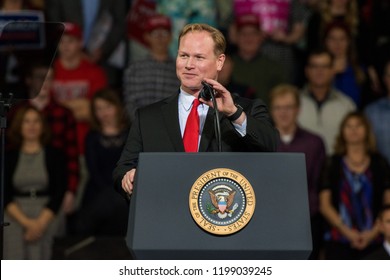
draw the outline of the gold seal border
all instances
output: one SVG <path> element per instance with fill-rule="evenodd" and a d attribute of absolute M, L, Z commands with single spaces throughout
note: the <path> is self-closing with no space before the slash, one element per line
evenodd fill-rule
<path fill-rule="evenodd" d="M 216 168 L 203 173 L 195 182 L 191 188 L 189 195 L 189 207 L 191 215 L 197 225 L 207 232 L 217 235 L 230 235 L 243 229 L 249 222 L 254 214 L 256 202 L 255 193 L 253 188 L 249 181 L 240 173 L 234 170 L 225 168 Z M 246 206 L 240 219 L 229 225 L 223 226 L 216 225 L 206 220 L 200 211 L 198 203 L 198 199 L 202 189 L 209 181 L 219 178 L 226 178 L 237 182 L 244 191 L 246 198 Z"/>

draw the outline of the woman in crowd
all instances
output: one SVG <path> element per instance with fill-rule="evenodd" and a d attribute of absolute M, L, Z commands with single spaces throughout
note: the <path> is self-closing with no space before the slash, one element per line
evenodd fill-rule
<path fill-rule="evenodd" d="M 342 22 L 347 25 L 354 39 L 355 39 L 358 34 L 359 24 L 359 13 L 358 9 L 357 0 L 325 0 L 319 2 L 318 12 L 313 13 L 309 20 L 307 30 L 307 45 L 309 53 L 311 50 L 320 48 L 322 44 L 322 38 L 324 38 L 324 33 L 326 26 L 333 22 Z"/>
<path fill-rule="evenodd" d="M 72 217 L 71 233 L 78 235 L 100 235 L 113 236 L 124 235 L 126 231 L 128 208 L 127 204 L 114 190 L 113 186 L 112 173 L 119 158 L 127 137 L 128 128 L 123 107 L 117 93 L 111 89 L 104 89 L 97 92 L 91 100 L 92 128 L 87 135 L 85 143 L 85 155 L 88 172 L 88 180 L 79 212 Z"/>
<path fill-rule="evenodd" d="M 16 112 L 9 131 L 9 140 L 13 147 L 7 153 L 7 163 L 5 167 L 5 221 L 11 224 L 4 229 L 4 259 L 51 259 L 53 237 L 57 230 L 56 215 L 61 205 L 67 182 L 65 155 L 60 151 L 48 145 L 49 129 L 44 119 L 39 111 L 30 105 L 26 105 Z"/>
<path fill-rule="evenodd" d="M 352 34 L 348 26 L 342 22 L 334 22 L 326 27 L 324 37 L 324 43 L 326 48 L 334 57 L 334 66 L 333 66 L 335 74 L 334 82 L 334 86 L 342 92 L 349 96 L 355 103 L 358 108 L 362 108 L 364 84 L 366 80 L 366 76 L 363 67 L 359 66 L 355 45 L 355 41 L 353 41 Z"/>
<path fill-rule="evenodd" d="M 352 112 L 345 117 L 340 127 L 340 131 L 335 144 L 335 153 L 329 160 L 322 175 L 320 195 L 320 210 L 328 223 L 328 227 L 325 231 L 325 259 L 361 259 L 377 245 L 380 245 L 379 234 L 379 229 L 376 219 L 378 212 L 384 203 L 390 203 L 390 167 L 386 160 L 379 154 L 375 152 L 375 141 L 369 123 L 363 114 L 359 112 Z"/>

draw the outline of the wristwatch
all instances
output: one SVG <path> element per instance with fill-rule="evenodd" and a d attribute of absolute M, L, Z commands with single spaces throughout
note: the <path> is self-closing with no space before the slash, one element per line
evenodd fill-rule
<path fill-rule="evenodd" d="M 243 108 L 239 104 L 235 104 L 235 105 L 237 108 L 236 112 L 230 116 L 227 116 L 227 119 L 232 122 L 233 122 L 239 118 L 243 112 Z"/>

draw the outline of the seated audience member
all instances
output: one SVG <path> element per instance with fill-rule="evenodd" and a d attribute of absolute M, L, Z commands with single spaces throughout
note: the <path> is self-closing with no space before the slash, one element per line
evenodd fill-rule
<path fill-rule="evenodd" d="M 379 153 L 375 152 L 375 140 L 368 121 L 361 112 L 351 112 L 342 120 L 335 146 L 335 153 L 329 159 L 326 165 L 321 179 L 320 202 L 320 210 L 328 224 L 324 237 L 325 241 L 324 252 L 326 259 L 362 259 L 380 245 L 379 228 L 376 219 L 383 203 L 390 203 L 390 167 L 387 162 Z"/>
<path fill-rule="evenodd" d="M 390 59 L 386 64 L 383 78 L 386 89 L 386 96 L 370 104 L 366 107 L 365 112 L 367 116 L 371 123 L 374 132 L 376 137 L 378 150 L 386 157 L 390 164 L 390 99 Z"/>
<path fill-rule="evenodd" d="M 6 154 L 7 162 L 5 169 L 5 221 L 11 224 L 4 229 L 4 242 L 3 247 L 4 259 L 50 259 L 54 237 L 57 232 L 57 224 L 56 215 L 60 208 L 67 185 L 66 164 L 65 156 L 62 151 L 48 145 L 49 129 L 42 114 L 32 106 L 27 105 L 18 110 L 14 117 L 9 130 L 9 139 L 13 146 Z"/>
<path fill-rule="evenodd" d="M 332 86 L 334 77 L 333 66 L 334 61 L 332 56 L 329 52 L 322 50 L 311 52 L 308 58 L 305 68 L 305 74 L 308 82 L 301 92 L 301 105 L 298 119 L 300 126 L 321 136 L 325 143 L 326 150 L 327 154 L 331 154 L 334 143 L 335 137 L 337 133 L 342 119 L 347 113 L 356 109 L 356 107 L 352 100 L 344 94 L 336 89 Z"/>
<path fill-rule="evenodd" d="M 146 30 L 144 37 L 149 46 L 150 53 L 147 58 L 131 63 L 124 73 L 124 78 L 123 93 L 127 112 L 130 119 L 133 119 L 136 109 L 158 101 L 176 92 L 179 85 L 179 81 L 176 76 L 175 61 L 169 54 L 169 45 L 172 39 L 171 26 L 171 22 L 168 17 L 161 15 L 157 15 L 150 17 L 147 21 Z"/>
<path fill-rule="evenodd" d="M 313 242 L 313 251 L 310 258 L 317 259 L 320 247 L 320 242 L 322 238 L 321 233 L 321 218 L 319 213 L 318 196 L 319 177 L 326 156 L 324 143 L 320 137 L 300 127 L 297 123 L 300 105 L 300 99 L 298 89 L 294 86 L 286 84 L 275 87 L 270 94 L 270 111 L 280 136 L 280 140 L 277 149 L 278 152 L 301 152 L 305 154 L 307 173 L 308 190 Z"/>
<path fill-rule="evenodd" d="M 84 193 L 80 209 L 72 218 L 70 227 L 73 234 L 80 235 L 89 235 L 124 236 L 126 231 L 128 208 L 126 201 L 114 191 L 112 173 L 119 158 L 127 137 L 128 127 L 124 117 L 124 112 L 117 92 L 111 89 L 104 89 L 97 92 L 92 99 L 91 108 L 93 124 L 92 128 L 87 135 L 85 145 L 85 155 L 89 178 Z"/>
<path fill-rule="evenodd" d="M 232 79 L 237 83 L 252 87 L 256 90 L 255 97 L 262 99 L 268 106 L 269 98 L 269 93 L 272 88 L 280 83 L 287 82 L 287 74 L 283 67 L 263 54 L 261 50 L 262 43 L 264 39 L 264 35 L 261 29 L 258 16 L 253 14 L 238 16 L 235 23 L 236 29 L 236 36 L 237 52 L 231 56 L 234 64 Z"/>
<path fill-rule="evenodd" d="M 383 206 L 379 215 L 378 220 L 380 230 L 383 235 L 384 238 L 383 245 L 366 257 L 366 259 L 377 260 L 390 260 L 390 204 Z"/>
<path fill-rule="evenodd" d="M 355 44 L 353 40 L 351 32 L 346 24 L 341 22 L 339 23 L 335 22 L 326 27 L 324 38 L 324 43 L 326 48 L 334 57 L 333 69 L 335 74 L 334 81 L 334 87 L 350 97 L 358 108 L 362 108 L 364 99 L 365 99 L 363 95 L 364 85 L 366 78 L 364 70 L 359 64 L 356 51 Z"/>

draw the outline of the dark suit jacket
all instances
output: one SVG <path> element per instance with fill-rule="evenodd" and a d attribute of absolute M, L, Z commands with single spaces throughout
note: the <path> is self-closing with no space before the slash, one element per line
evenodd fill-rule
<path fill-rule="evenodd" d="M 125 38 L 125 26 L 126 28 L 125 20 L 127 11 L 126 6 L 126 1 L 122 0 L 100 0 L 100 6 L 99 6 L 96 18 L 99 19 L 102 14 L 106 11 L 112 16 L 113 26 L 102 46 L 103 54 L 103 59 L 108 58 L 109 56 L 115 49 L 121 40 Z M 75 23 L 83 28 L 84 23 L 83 20 L 82 0 L 51 0 L 46 2 L 45 8 L 48 21 L 67 22 Z"/>
<path fill-rule="evenodd" d="M 124 195 L 121 185 L 121 181 L 126 172 L 133 168 L 136 168 L 138 161 L 138 156 L 140 152 L 185 152 L 180 129 L 178 107 L 178 93 L 161 101 L 138 110 L 120 159 L 114 171 L 115 188 Z M 238 133 L 230 121 L 224 116 L 220 115 L 220 120 L 222 147 L 222 152 L 271 152 L 276 150 L 278 134 L 268 113 L 266 105 L 260 100 L 252 100 L 239 97 L 234 97 L 235 103 L 242 106 L 247 116 L 247 128 L 246 135 L 243 137 Z M 217 152 L 218 148 L 214 130 L 214 109 L 209 108 L 201 137 L 199 152 Z"/>

